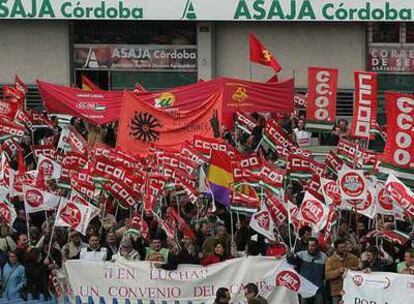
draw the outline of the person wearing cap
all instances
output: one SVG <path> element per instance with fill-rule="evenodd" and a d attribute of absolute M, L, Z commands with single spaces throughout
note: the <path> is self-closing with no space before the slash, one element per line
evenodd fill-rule
<path fill-rule="evenodd" d="M 62 256 L 68 260 L 73 259 L 79 259 L 81 250 L 88 247 L 88 245 L 87 244 L 82 242 L 80 236 L 79 232 L 75 231 L 71 231 L 69 234 L 69 239 L 67 244 L 63 246 L 62 251 Z"/>
<path fill-rule="evenodd" d="M 115 261 L 125 262 L 126 261 L 138 261 L 142 259 L 138 251 L 133 248 L 133 246 L 132 242 L 130 238 L 124 238 L 121 242 L 119 252 L 116 254 L 112 256 L 112 260 Z"/>

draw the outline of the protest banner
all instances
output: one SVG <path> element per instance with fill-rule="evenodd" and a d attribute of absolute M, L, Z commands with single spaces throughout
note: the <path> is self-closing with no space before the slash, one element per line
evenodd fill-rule
<path fill-rule="evenodd" d="M 118 132 L 117 146 L 133 154 L 146 155 L 150 152 L 150 145 L 156 143 L 159 147 L 169 149 L 175 148 L 179 149 L 183 141 L 193 139 L 194 135 L 198 135 L 213 138 L 219 130 L 213 129 L 212 125 L 220 126 L 221 117 L 221 107 L 222 93 L 218 93 L 211 96 L 196 108 L 190 111 L 167 112 L 147 104 L 131 93 L 125 92 L 121 113 Z"/>
<path fill-rule="evenodd" d="M 412 275 L 408 275 L 385 272 L 376 272 L 368 273 L 349 271 L 345 276 L 343 288 L 344 292 L 343 300 L 344 304 L 380 304 L 384 303 L 391 304 L 411 304 L 413 301 L 414 279 Z"/>
<path fill-rule="evenodd" d="M 252 256 L 248 258 L 237 258 L 206 267 L 187 265 L 179 265 L 178 270 L 170 271 L 155 268 L 150 262 L 123 262 L 107 263 L 77 260 L 66 261 L 65 266 L 68 276 L 68 281 L 74 294 L 79 296 L 85 301 L 89 295 L 96 301 L 101 297 L 109 304 L 114 297 L 120 303 L 127 299 L 134 303 L 178 304 L 182 303 L 189 304 L 205 304 L 213 302 L 218 288 L 223 287 L 229 288 L 233 304 L 245 303 L 243 286 L 251 282 L 257 283 L 260 293 L 271 303 L 285 303 L 294 304 L 298 303 L 297 295 L 283 286 L 274 288 L 273 275 L 277 267 L 281 265 L 281 261 L 268 257 L 258 257 Z"/>

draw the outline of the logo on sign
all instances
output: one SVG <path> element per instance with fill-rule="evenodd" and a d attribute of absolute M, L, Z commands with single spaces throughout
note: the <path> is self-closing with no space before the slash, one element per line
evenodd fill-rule
<path fill-rule="evenodd" d="M 30 189 L 26 191 L 26 201 L 29 206 L 33 208 L 40 207 L 43 203 L 43 196 L 41 192 L 39 190 L 35 189 Z"/>
<path fill-rule="evenodd" d="M 6 203 L 2 202 L 0 202 L 0 215 L 6 222 L 10 223 L 11 219 L 11 216 L 8 205 Z"/>
<path fill-rule="evenodd" d="M 323 185 L 324 191 L 327 196 L 331 198 L 334 203 L 340 202 L 341 199 L 336 182 L 332 181 L 330 181 Z"/>
<path fill-rule="evenodd" d="M 69 202 L 62 210 L 60 214 L 61 219 L 66 223 L 70 225 L 73 228 L 77 227 L 80 224 L 81 220 L 81 212 L 77 206 L 73 203 Z"/>
<path fill-rule="evenodd" d="M 39 165 L 39 169 L 40 167 L 42 171 L 43 169 L 43 174 L 48 177 L 52 176 L 53 174 L 54 169 L 54 165 L 52 161 L 48 159 L 43 159 L 41 163 Z"/>
<path fill-rule="evenodd" d="M 302 216 L 305 220 L 310 222 L 313 223 L 318 223 L 322 218 L 324 210 L 323 207 L 319 201 L 309 199 L 305 201 L 304 201 L 301 207 Z"/>
<path fill-rule="evenodd" d="M 363 276 L 359 275 L 354 275 L 352 279 L 355 285 L 359 287 L 360 286 L 361 286 L 364 280 Z"/>
<path fill-rule="evenodd" d="M 169 92 L 163 92 L 165 93 L 161 93 L 161 95 L 157 98 L 155 98 L 155 107 L 164 108 L 172 107 L 175 103 L 176 102 L 176 98 L 175 95 Z"/>
<path fill-rule="evenodd" d="M 300 288 L 300 280 L 297 274 L 293 272 L 289 271 L 282 271 L 277 275 L 276 280 L 276 285 L 279 286 L 283 286 L 297 293 Z"/>
<path fill-rule="evenodd" d="M 363 178 L 358 174 L 354 172 L 348 172 L 346 173 L 345 173 L 340 182 L 341 182 L 341 186 L 343 191 L 349 196 L 354 197 L 358 197 L 363 193 L 365 186 L 365 182 Z"/>
<path fill-rule="evenodd" d="M 238 87 L 235 92 L 232 96 L 232 99 L 237 102 L 241 103 L 245 101 L 248 97 L 246 88 L 242 87 Z"/>
<path fill-rule="evenodd" d="M 269 212 L 267 211 L 263 211 L 259 213 L 255 215 L 254 214 L 254 218 L 257 222 L 260 227 L 264 229 L 269 230 L 270 224 L 270 219 Z"/>

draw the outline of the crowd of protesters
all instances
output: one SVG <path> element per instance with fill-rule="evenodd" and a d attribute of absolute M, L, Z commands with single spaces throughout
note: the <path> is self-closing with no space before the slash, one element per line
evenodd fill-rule
<path fill-rule="evenodd" d="M 92 220 L 85 235 L 63 228 L 55 227 L 53 235 L 54 212 L 36 213 L 26 216 L 23 203 L 19 195 L 12 201 L 16 208 L 17 218 L 11 228 L 2 221 L 0 244 L 1 282 L 4 297 L 11 299 L 21 298 L 30 293 L 35 299 L 41 294 L 47 296 L 55 291 L 52 282 L 54 278 L 63 275 L 63 262 L 75 259 L 99 261 L 151 261 L 155 267 L 173 271 L 180 264 L 210 265 L 238 257 L 261 255 L 287 259 L 301 275 L 320 288 L 314 298 L 300 298 L 301 304 L 338 304 L 341 299 L 343 276 L 346 270 L 379 271 L 388 271 L 414 275 L 414 253 L 412 237 L 404 244 L 399 244 L 367 235 L 373 228 L 373 221 L 345 210 L 333 231 L 333 244 L 320 244 L 309 226 L 302 227 L 297 234 L 287 224 L 279 226 L 275 234 L 276 241 L 270 241 L 249 228 L 249 215 L 239 214 L 231 227 L 230 212 L 218 203 L 214 213 L 210 204 L 198 202 L 194 205 L 182 196 L 178 203 L 175 191 L 167 191 L 162 201 L 161 214 L 166 214 L 168 208 L 175 209 L 191 228 L 194 236 L 179 231 L 178 242 L 171 241 L 159 226 L 156 218 L 150 214 L 144 214 L 144 219 L 148 227 L 147 237 L 131 228 L 134 214 L 129 210 L 118 209 L 113 199 L 102 194 L 99 203 L 106 210 Z M 74 117 L 70 123 L 89 143 L 104 143 L 115 146 L 116 126 L 97 126 L 88 124 Z M 306 122 L 303 116 L 282 115 L 279 119 L 280 124 L 297 144 L 304 147 L 312 145 L 312 133 L 306 130 Z M 38 129 L 31 137 L 27 136 L 21 143 L 27 168 L 35 168 L 35 161 L 31 153 L 31 145 L 44 143 L 46 139 L 53 137 L 58 139 L 61 128 L 57 123 L 54 129 Z M 257 148 L 262 138 L 265 118 L 258 115 L 252 115 L 259 123 L 250 136 L 238 139 L 241 151 L 262 153 Z M 408 222 L 396 221 L 393 217 L 379 215 L 375 219 L 379 230 L 397 229 L 410 233 L 413 225 Z M 328 145 L 336 145 L 340 138 L 349 138 L 349 129 L 347 120 L 340 120 L 323 142 Z M 293 203 L 300 205 L 304 190 L 298 182 L 290 182 L 285 190 Z M 260 296 L 256 284 L 249 284 L 244 287 L 248 303 L 268 303 Z M 230 303 L 230 294 L 227 288 L 219 288 L 215 303 Z M 230 144 L 235 145 L 234 132 L 226 131 L 221 134 Z M 17 155 L 11 162 L 11 167 L 17 170 L 18 162 Z M 271 160 L 278 158 L 264 151 Z"/>

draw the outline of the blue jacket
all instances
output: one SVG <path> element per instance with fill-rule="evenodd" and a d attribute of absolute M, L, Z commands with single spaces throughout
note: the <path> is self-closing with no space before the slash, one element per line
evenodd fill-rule
<path fill-rule="evenodd" d="M 22 298 L 20 292 L 26 283 L 25 268 L 19 264 L 11 265 L 8 263 L 6 263 L 3 269 L 2 277 L 3 291 L 3 296 L 10 300 L 14 300 Z"/>
<path fill-rule="evenodd" d="M 325 269 L 325 265 L 327 258 L 326 254 L 320 251 L 314 255 L 312 255 L 307 251 L 301 251 L 293 255 L 294 256 L 287 257 L 287 261 L 291 264 L 295 265 L 295 267 L 300 274 L 302 276 L 311 282 L 315 285 L 319 287 L 323 286 Z"/>

